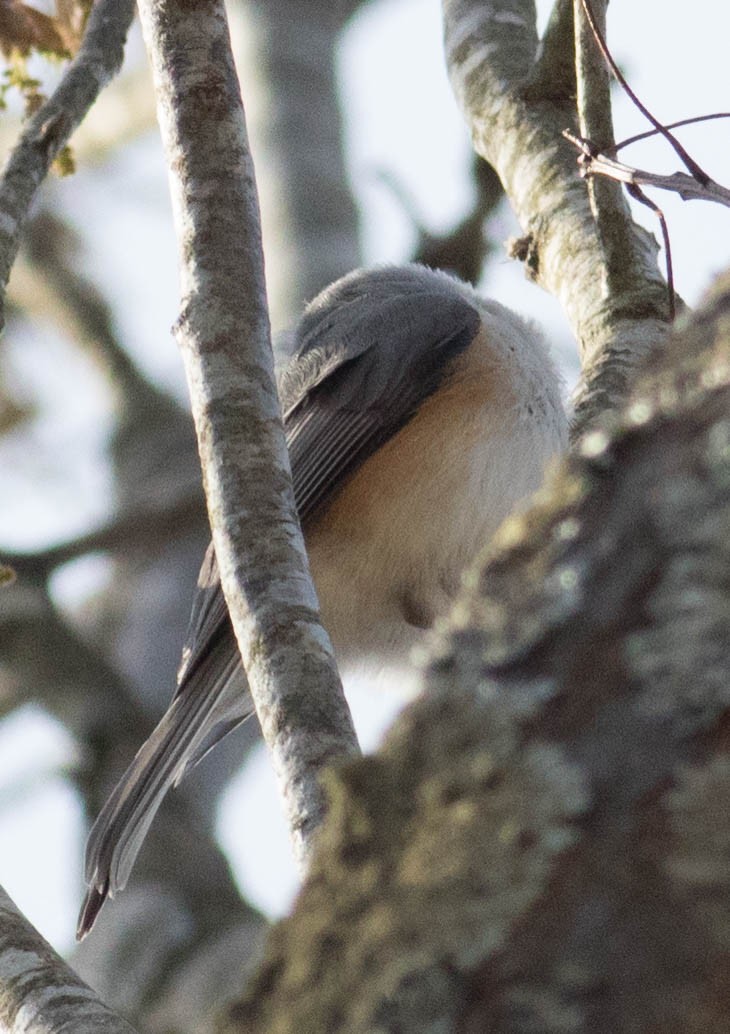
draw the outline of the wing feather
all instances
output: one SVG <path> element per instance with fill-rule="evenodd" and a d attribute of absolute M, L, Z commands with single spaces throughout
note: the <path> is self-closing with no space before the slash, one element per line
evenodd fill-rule
<path fill-rule="evenodd" d="M 304 526 L 327 503 L 375 450 L 407 423 L 421 404 L 437 389 L 477 333 L 481 317 L 456 280 L 413 265 L 399 269 L 358 272 L 340 280 L 310 304 L 296 331 L 295 355 L 286 368 L 280 388 L 297 506 Z M 166 792 L 218 740 L 253 712 L 221 586 L 212 543 L 203 562 L 178 679 L 178 687 L 170 708 L 132 762 L 100 814 L 90 834 L 86 853 L 86 877 L 90 885 L 79 921 L 79 937 L 88 932 L 106 897 L 124 886 L 145 835 Z"/>

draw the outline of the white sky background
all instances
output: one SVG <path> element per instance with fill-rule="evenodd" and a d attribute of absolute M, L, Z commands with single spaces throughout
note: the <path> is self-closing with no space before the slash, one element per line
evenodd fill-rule
<path fill-rule="evenodd" d="M 342 79 L 353 179 L 361 205 L 367 262 L 406 260 L 415 241 L 411 220 L 374 173 L 384 168 L 397 178 L 432 231 L 450 228 L 468 207 L 468 137 L 442 68 L 439 0 L 385 0 L 366 11 L 353 26 L 342 52 Z M 181 396 L 184 392 L 182 369 L 169 330 L 178 306 L 177 269 L 165 175 L 155 140 L 136 143 L 112 168 L 84 170 L 53 188 L 60 204 L 75 214 L 90 243 L 86 264 L 113 301 L 120 328 L 141 364 Z M 43 339 L 28 337 L 12 357 L 16 382 L 40 399 L 44 414 L 28 438 L 0 446 L 4 506 L 0 518 L 0 546 L 27 548 L 81 531 L 103 517 L 109 502 L 107 475 L 100 461 L 108 425 L 97 378 L 83 363 L 73 360 L 73 391 L 89 401 L 69 407 L 67 385 L 60 392 L 58 368 L 70 360 L 64 345 L 49 327 Z M 0 725 L 0 881 L 46 937 L 63 951 L 71 946 L 81 888 L 81 817 L 75 798 L 59 771 L 72 760 L 72 747 L 62 730 L 36 712 L 25 712 Z M 694 0 L 689 17 L 687 6 L 614 0 L 609 12 L 609 38 L 615 54 L 639 95 L 657 117 L 668 121 L 730 108 L 727 62 L 730 8 L 713 0 Z M 223 803 L 221 835 L 250 897 L 275 914 L 285 907 L 295 879 L 266 757 L 257 752 Z M 716 206 L 666 197 L 660 198 L 670 225 L 677 289 L 693 305 L 714 273 L 727 266 L 730 213 Z M 576 367 L 570 336 L 556 303 L 524 279 L 520 266 L 505 259 L 492 262 L 484 290 L 543 323 L 565 363 L 568 378 Z M 730 120 L 681 131 L 682 138 L 700 164 L 719 182 L 730 184 Z M 368 747 L 388 717 L 387 693 L 368 694 L 356 689 L 351 702 Z M 679 162 L 664 144 L 651 142 L 624 154 L 624 158 L 655 171 L 675 171 Z M 619 96 L 615 111 L 618 138 L 646 129 L 641 117 Z M 505 212 L 492 228 L 499 239 L 517 230 Z M 657 233 L 652 214 L 640 208 L 638 219 Z M 234 829 L 251 829 L 243 844 L 234 842 Z M 92 585 L 101 568 L 89 563 L 87 584 Z M 37 372 L 49 370 L 49 354 L 59 359 L 51 377 Z M 59 579 L 59 592 L 78 592 L 78 581 L 69 588 Z M 550 3 L 537 3 L 544 22 Z"/>

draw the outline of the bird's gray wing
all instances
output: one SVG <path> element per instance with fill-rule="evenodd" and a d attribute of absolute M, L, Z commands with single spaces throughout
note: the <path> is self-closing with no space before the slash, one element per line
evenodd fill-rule
<path fill-rule="evenodd" d="M 430 273 L 427 283 L 406 279 L 407 291 L 390 277 L 387 293 L 359 296 L 333 307 L 331 297 L 324 318 L 302 321 L 298 338 L 299 349 L 288 365 L 287 378 L 282 386 L 285 430 L 292 471 L 295 500 L 303 524 L 336 493 L 361 464 L 402 427 L 449 372 L 453 361 L 471 344 L 480 325 L 479 314 L 447 279 Z M 179 675 L 178 696 L 198 675 L 199 664 L 212 650 L 237 651 L 211 542 L 201 568 Z M 250 700 L 242 701 L 239 722 L 252 712 Z M 191 765 L 203 754 L 189 759 Z M 430 277 L 441 290 L 437 293 Z M 221 736 L 230 729 L 221 727 Z"/>
<path fill-rule="evenodd" d="M 311 304 L 297 328 L 295 355 L 286 368 L 280 389 L 297 506 L 303 524 L 338 491 L 359 466 L 408 421 L 448 374 L 455 359 L 466 350 L 479 329 L 480 315 L 450 279 L 413 266 L 400 270 L 380 270 L 346 276 Z M 89 887 L 79 921 L 78 936 L 88 933 L 106 897 L 123 888 L 146 833 L 167 790 L 224 735 L 252 713 L 252 708 L 211 545 L 202 564 L 175 695 L 166 714 L 138 753 L 96 820 L 87 841 L 86 876 Z"/>
<path fill-rule="evenodd" d="M 296 503 L 305 529 L 309 518 L 332 498 L 359 466 L 402 427 L 449 374 L 457 357 L 471 344 L 479 328 L 481 318 L 473 306 L 453 288 L 438 295 L 432 290 L 391 295 L 376 302 L 365 296 L 338 310 L 339 320 L 329 318 L 311 329 L 303 342 L 304 348 L 290 363 L 283 386 L 283 406 Z"/>

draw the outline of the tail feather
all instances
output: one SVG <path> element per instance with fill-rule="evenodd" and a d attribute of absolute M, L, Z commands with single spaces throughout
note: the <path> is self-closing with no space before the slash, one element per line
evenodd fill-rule
<path fill-rule="evenodd" d="M 89 932 L 106 899 L 124 888 L 148 830 L 168 790 L 179 783 L 188 769 L 198 762 L 216 743 L 251 714 L 253 707 L 240 664 L 235 656 L 210 680 L 210 672 L 198 669 L 194 678 L 182 683 L 170 707 L 148 739 L 142 746 L 104 806 L 90 832 L 86 848 L 85 873 L 88 889 L 80 913 L 77 936 L 80 940 Z"/>

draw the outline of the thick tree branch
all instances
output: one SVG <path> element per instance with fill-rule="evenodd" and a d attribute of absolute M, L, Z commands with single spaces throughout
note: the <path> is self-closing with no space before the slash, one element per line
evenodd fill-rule
<path fill-rule="evenodd" d="M 165 0 L 140 0 L 140 11 L 156 87 L 159 119 L 170 168 L 173 205 L 181 255 L 182 309 L 177 331 L 190 387 L 212 529 L 221 578 L 261 725 L 282 787 L 296 852 L 303 861 L 325 809 L 318 781 L 319 770 L 332 758 L 355 753 L 356 740 L 327 637 L 322 631 L 291 490 L 289 465 L 274 382 L 254 174 L 223 4 L 217 0 L 182 5 Z"/>
<path fill-rule="evenodd" d="M 622 253 L 611 257 L 610 269 L 623 271 L 619 286 L 609 275 L 609 263 L 585 187 L 576 173 L 575 158 L 561 136 L 562 130 L 576 123 L 575 101 L 566 96 L 565 74 L 559 76 L 554 91 L 546 81 L 545 64 L 540 62 L 533 4 L 526 0 L 444 0 L 445 47 L 452 85 L 469 122 L 477 151 L 495 166 L 528 239 L 524 250 L 531 274 L 561 301 L 580 345 L 583 373 L 576 404 L 576 436 L 603 410 L 622 403 L 637 364 L 665 338 L 668 317 L 666 289 L 656 265 L 656 243 L 642 228 L 628 224 L 611 232 L 628 241 Z M 568 15 L 561 8 L 547 37 L 565 30 Z"/>
<path fill-rule="evenodd" d="M 727 1028 L 730 839 L 723 821 L 730 784 L 726 721 L 730 708 L 730 574 L 730 274 L 655 370 L 645 375 L 625 409 L 588 434 L 527 514 L 510 522 L 432 648 L 425 694 L 400 718 L 382 751 L 329 778 L 333 803 L 309 875 L 292 916 L 274 929 L 259 976 L 229 1017 L 229 1034 L 323 1030 L 330 1032 L 547 1031 L 606 1034 L 627 1030 L 722 1034 Z"/>
<path fill-rule="evenodd" d="M 3 324 L 2 304 L 11 269 L 19 246 L 20 236 L 32 202 L 53 161 L 95 101 L 100 92 L 121 67 L 126 36 L 134 14 L 135 6 L 133 0 L 97 0 L 91 11 L 86 32 L 80 48 L 55 91 L 30 120 L 9 157 L 0 179 L 0 328 Z"/>
<path fill-rule="evenodd" d="M 0 1027 L 9 1034 L 45 1034 L 49 1031 L 73 1030 L 79 1034 L 97 1034 L 101 1030 L 107 1034 L 134 1034 L 134 1029 L 105 1006 L 88 986 L 83 983 L 23 917 L 5 891 L 0 888 Z"/>

